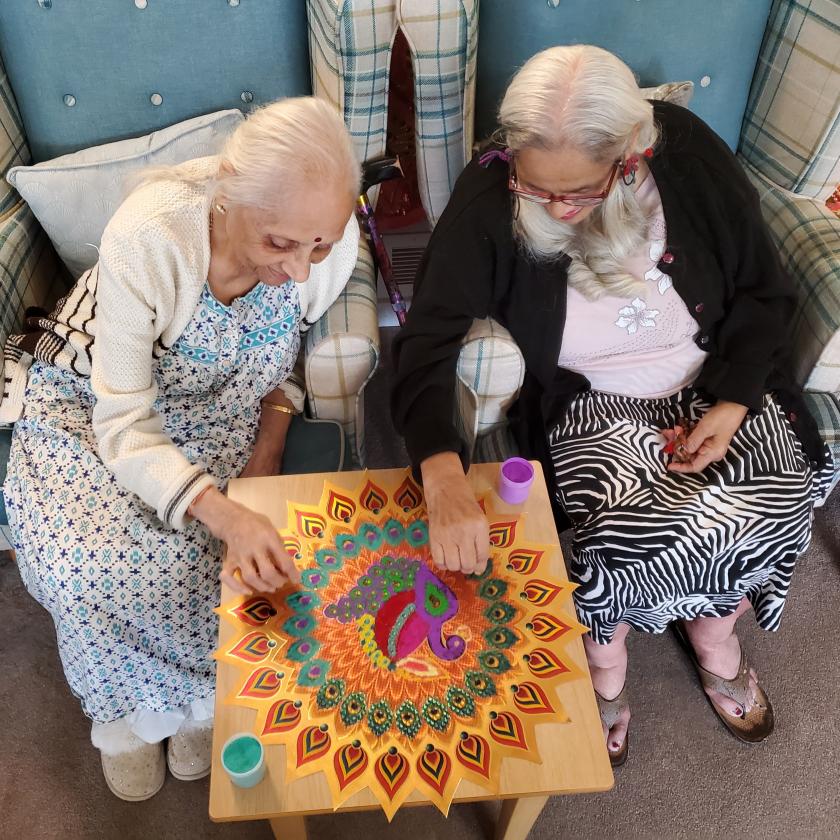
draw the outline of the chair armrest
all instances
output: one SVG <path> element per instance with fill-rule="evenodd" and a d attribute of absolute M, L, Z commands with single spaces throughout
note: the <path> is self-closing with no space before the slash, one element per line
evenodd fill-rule
<path fill-rule="evenodd" d="M 25 202 L 20 200 L 0 217 L 0 349 L 4 346 L 8 335 L 17 332 L 21 329 L 24 312 L 28 307 L 37 306 L 49 309 L 66 287 L 69 277 L 66 269 L 58 258 L 48 238 Z"/>
<path fill-rule="evenodd" d="M 20 202 L 21 198 L 17 192 L 5 179 L 6 174 L 11 167 L 19 165 L 30 165 L 31 155 L 26 140 L 23 125 L 5 68 L 0 56 L 0 176 L 0 220 L 5 219 L 8 213 Z"/>
<path fill-rule="evenodd" d="M 789 192 L 770 182 L 742 160 L 748 175 L 759 192 L 763 214 L 780 254 L 783 265 L 796 281 L 800 304 L 792 325 L 796 380 L 810 391 L 840 393 L 840 220 L 818 202 Z"/>
<path fill-rule="evenodd" d="M 475 320 L 464 340 L 457 366 L 456 389 L 457 420 L 471 453 L 477 438 L 494 431 L 505 425 L 507 411 L 518 396 L 525 374 L 525 364 L 521 352 L 508 331 L 492 319 Z"/>
<path fill-rule="evenodd" d="M 380 347 L 376 297 L 376 277 L 367 243 L 361 241 L 356 266 L 344 290 L 326 313 L 307 332 L 305 346 L 305 380 L 309 413 L 313 418 L 334 420 L 342 424 L 349 441 L 354 464 L 361 467 L 365 464 L 363 391 L 379 365 Z"/>

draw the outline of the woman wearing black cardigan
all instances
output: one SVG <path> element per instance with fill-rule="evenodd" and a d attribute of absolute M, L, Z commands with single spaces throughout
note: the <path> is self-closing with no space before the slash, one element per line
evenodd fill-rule
<path fill-rule="evenodd" d="M 645 101 L 630 71 L 618 58 L 593 46 L 555 47 L 532 58 L 513 79 L 501 106 L 499 140 L 466 167 L 430 243 L 419 273 L 407 324 L 397 338 L 393 416 L 425 484 L 435 562 L 468 572 L 483 568 L 489 553 L 487 525 L 463 475 L 469 458 L 454 422 L 455 369 L 461 343 L 474 318 L 493 317 L 509 329 L 526 359 L 524 387 L 509 416 L 522 453 L 541 460 L 551 484 L 559 525 L 575 527 L 574 552 L 569 566 L 580 620 L 591 629 L 585 643 L 611 760 L 619 765 L 627 755 L 626 637 L 630 628 L 655 634 L 674 624 L 692 657 L 712 706 L 731 732 L 744 741 L 762 740 L 773 730 L 773 710 L 733 631 L 737 618 L 752 607 L 760 627 L 777 630 L 796 559 L 809 544 L 814 503 L 826 492 L 831 460 L 788 372 L 788 330 L 796 298 L 761 217 L 757 196 L 727 145 L 699 119 L 680 106 Z"/>

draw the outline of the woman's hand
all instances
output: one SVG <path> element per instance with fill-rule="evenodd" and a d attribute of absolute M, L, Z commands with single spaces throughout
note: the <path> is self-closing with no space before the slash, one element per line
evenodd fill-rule
<path fill-rule="evenodd" d="M 259 452 L 255 449 L 245 466 L 238 476 L 240 478 L 248 478 L 278 475 L 281 471 L 283 450 L 265 453 Z"/>
<path fill-rule="evenodd" d="M 431 554 L 434 562 L 439 568 L 466 573 L 481 573 L 485 570 L 489 556 L 489 527 L 485 516 L 463 471 L 460 459 L 454 452 L 446 452 L 429 457 L 421 463 L 424 491 L 429 517 Z"/>
<path fill-rule="evenodd" d="M 292 559 L 283 547 L 277 531 L 267 517 L 227 498 L 217 488 L 210 488 L 190 509 L 190 513 L 206 525 L 212 534 L 226 543 L 227 549 L 219 579 L 236 592 L 247 595 L 257 592 L 272 593 L 289 582 L 300 583 L 300 574 Z"/>
<path fill-rule="evenodd" d="M 685 473 L 700 473 L 711 463 L 723 459 L 727 452 L 732 439 L 739 428 L 748 410 L 745 406 L 734 402 L 718 401 L 699 421 L 687 439 L 686 448 L 691 459 L 684 463 L 671 462 L 667 467 L 669 471 Z M 673 439 L 675 432 L 669 429 L 662 432 L 669 441 Z"/>

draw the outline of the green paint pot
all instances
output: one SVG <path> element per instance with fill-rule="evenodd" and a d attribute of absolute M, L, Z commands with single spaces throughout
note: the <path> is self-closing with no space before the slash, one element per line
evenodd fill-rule
<path fill-rule="evenodd" d="M 259 739 L 251 733 L 237 733 L 227 740 L 222 749 L 221 758 L 222 765 L 233 783 L 242 788 L 249 788 L 254 786 L 262 780 L 265 774 L 264 749 Z"/>

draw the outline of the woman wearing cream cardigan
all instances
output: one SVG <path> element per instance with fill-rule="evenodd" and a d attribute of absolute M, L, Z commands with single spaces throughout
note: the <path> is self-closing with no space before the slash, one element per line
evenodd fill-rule
<path fill-rule="evenodd" d="M 311 98 L 281 100 L 253 113 L 232 135 L 221 155 L 151 172 L 114 215 L 103 235 L 98 264 L 82 277 L 54 313 L 8 343 L 3 415 L 18 414 L 4 491 L 22 578 L 29 592 L 53 615 L 65 677 L 93 723 L 92 742 L 101 750 L 105 778 L 114 794 L 128 800 L 148 799 L 163 785 L 167 763 L 177 778 L 200 778 L 209 772 L 215 667 L 213 662 L 219 577 L 239 591 L 269 592 L 297 574 L 268 519 L 228 500 L 221 490 L 230 477 L 278 472 L 289 421 L 302 408 L 303 392 L 289 380 L 300 346 L 300 332 L 326 311 L 348 280 L 356 261 L 359 233 L 353 214 L 360 173 L 343 120 L 329 105 Z M 230 548 L 222 565 L 222 541 Z"/>

